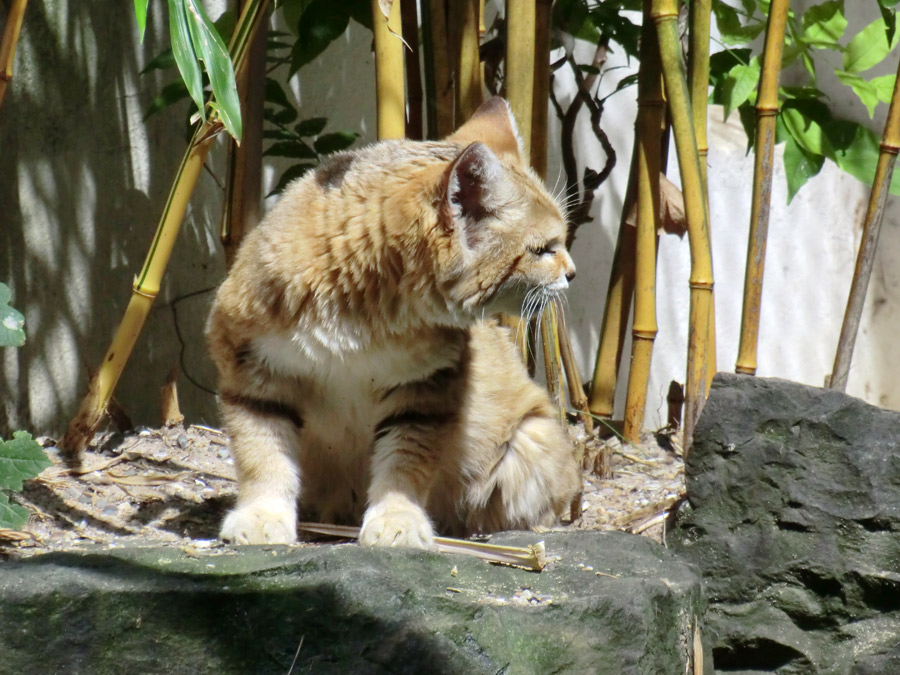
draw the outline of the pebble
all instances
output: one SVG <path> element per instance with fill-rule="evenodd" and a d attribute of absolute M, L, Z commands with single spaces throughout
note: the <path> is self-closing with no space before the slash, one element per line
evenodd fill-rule
<path fill-rule="evenodd" d="M 190 446 L 190 441 L 186 435 L 182 433 L 177 437 L 177 441 L 178 446 L 182 449 L 186 449 Z"/>
<path fill-rule="evenodd" d="M 227 448 L 228 447 L 224 447 L 220 449 L 219 449 L 217 454 L 220 458 L 225 459 L 229 458 L 230 454 Z"/>

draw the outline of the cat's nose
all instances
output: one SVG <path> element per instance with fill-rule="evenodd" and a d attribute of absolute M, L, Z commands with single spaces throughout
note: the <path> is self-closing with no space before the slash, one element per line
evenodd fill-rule
<path fill-rule="evenodd" d="M 566 273 L 566 278 L 568 282 L 570 282 L 575 278 L 576 274 L 576 272 L 574 268 L 572 269 Z"/>

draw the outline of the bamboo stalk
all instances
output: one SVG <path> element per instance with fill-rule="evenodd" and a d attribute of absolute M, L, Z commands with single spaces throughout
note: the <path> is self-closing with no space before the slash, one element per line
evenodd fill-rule
<path fill-rule="evenodd" d="M 612 419 L 614 412 L 615 394 L 634 289 L 636 230 L 625 221 L 635 202 L 637 189 L 637 138 L 635 138 L 632 160 L 610 275 L 588 405 L 591 412 L 598 417 Z"/>
<path fill-rule="evenodd" d="M 405 60 L 408 113 L 406 128 L 406 137 L 415 140 L 420 140 L 424 139 L 423 118 L 423 91 L 419 52 L 419 35 L 418 4 L 417 0 L 401 0 L 401 22 L 404 40 L 410 48 Z"/>
<path fill-rule="evenodd" d="M 830 388 L 845 391 L 851 362 L 868 286 L 872 270 L 885 207 L 897 155 L 900 150 L 900 65 L 898 65 L 898 73 L 880 146 L 880 152 L 863 228 L 861 240 L 831 377 Z"/>
<path fill-rule="evenodd" d="M 135 280 L 131 297 L 122 320 L 97 372 L 92 378 L 76 415 L 70 423 L 61 445 L 71 463 L 78 465 L 80 452 L 87 443 L 102 420 L 113 392 L 141 331 L 156 295 L 185 213 L 189 199 L 216 134 L 222 129 L 222 125 L 210 117 L 196 129 L 177 172 L 152 243 L 141 271 Z M 234 61 L 236 74 L 245 68 L 248 45 L 266 14 L 268 0 L 249 0 L 240 17 L 229 50 Z"/>
<path fill-rule="evenodd" d="M 480 36 L 479 32 L 480 18 L 480 0 L 457 0 L 449 4 L 450 28 L 454 41 L 454 69 L 456 76 L 456 120 L 460 123 L 470 118 L 483 101 L 482 74 L 479 53 Z"/>
<path fill-rule="evenodd" d="M 677 23 L 678 9 L 677 0 L 652 0 L 652 17 L 657 29 L 665 88 L 670 110 L 683 191 L 688 229 L 691 258 L 690 290 L 690 309 L 686 384 L 685 388 L 684 443 L 685 453 L 689 449 L 694 426 L 701 410 L 708 390 L 710 315 L 712 300 L 713 277 L 708 226 L 702 188 L 700 167 L 691 115 L 689 96 L 684 74 Z"/>
<path fill-rule="evenodd" d="M 544 360 L 546 384 L 547 390 L 553 403 L 556 408 L 561 425 L 566 426 L 564 387 L 562 371 L 560 367 L 561 358 L 560 351 L 559 325 L 557 321 L 556 306 L 550 302 L 545 309 L 540 323 L 541 339 Z"/>
<path fill-rule="evenodd" d="M 426 97 L 426 108 L 428 127 L 428 137 L 434 139 L 444 138 L 454 131 L 454 94 L 449 43 L 447 10 L 444 0 L 423 0 L 421 5 L 424 34 L 424 42 Z"/>
<path fill-rule="evenodd" d="M 13 0 L 9 8 L 2 38 L 0 42 L 0 106 L 2 104 L 8 84 L 12 79 L 15 53 L 28 0 Z"/>
<path fill-rule="evenodd" d="M 772 0 L 767 25 L 761 77 L 756 107 L 757 123 L 755 145 L 755 163 L 749 239 L 745 277 L 740 341 L 736 369 L 738 373 L 755 374 L 757 366 L 757 351 L 770 202 L 777 114 L 778 110 L 778 82 L 782 59 L 785 29 L 789 7 L 789 0 Z"/>
<path fill-rule="evenodd" d="M 643 425 L 653 346 L 657 332 L 655 279 L 656 273 L 657 234 L 659 227 L 660 201 L 659 183 L 660 167 L 660 135 L 663 118 L 663 103 L 660 74 L 660 56 L 651 15 L 651 0 L 644 0 L 644 16 L 638 90 L 637 144 L 638 172 L 634 316 L 632 332 L 632 358 L 627 391 L 623 435 L 628 442 L 639 443 Z"/>
<path fill-rule="evenodd" d="M 244 236 L 258 224 L 260 216 L 262 181 L 262 140 L 268 25 L 263 21 L 254 38 L 248 56 L 247 66 L 237 79 L 242 115 L 243 138 L 241 143 L 231 140 L 226 198 L 220 235 L 225 257 L 226 269 L 230 269 Z"/>
<path fill-rule="evenodd" d="M 578 416 L 588 433 L 593 431 L 593 419 L 589 411 L 587 397 L 584 392 L 583 386 L 566 324 L 565 313 L 561 308 L 557 308 L 557 318 L 559 326 L 559 344 L 562 367 L 567 385 L 567 390 L 572 408 L 577 412 Z"/>
<path fill-rule="evenodd" d="M 399 0 L 392 2 L 388 19 L 381 11 L 379 0 L 372 0 L 376 80 L 377 112 L 377 135 L 379 140 L 404 138 L 406 128 L 403 43 L 399 36 L 402 32 L 400 6 Z"/>
<path fill-rule="evenodd" d="M 708 189 L 708 148 L 707 125 L 710 57 L 710 28 L 712 4 L 711 0 L 694 0 L 690 5 L 689 87 L 691 94 L 692 114 L 699 155 L 702 187 L 708 222 L 710 217 Z M 713 300 L 710 306 L 710 321 L 709 352 L 710 366 L 707 373 L 708 388 L 717 369 L 716 362 L 716 344 L 715 295 L 713 290 Z M 712 231 L 712 222 L 708 224 Z"/>
<path fill-rule="evenodd" d="M 532 107 L 532 127 L 530 149 L 530 165 L 545 179 L 547 170 L 548 114 L 550 78 L 550 54 L 551 12 L 552 0 L 535 0 L 535 48 Z"/>

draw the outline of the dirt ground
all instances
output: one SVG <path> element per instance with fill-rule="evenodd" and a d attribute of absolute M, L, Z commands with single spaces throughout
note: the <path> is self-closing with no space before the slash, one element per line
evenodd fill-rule
<path fill-rule="evenodd" d="M 54 464 L 11 498 L 33 512 L 23 532 L 0 530 L 0 558 L 17 558 L 51 551 L 68 550 L 99 543 L 110 547 L 169 545 L 189 550 L 218 547 L 217 533 L 221 520 L 236 499 L 235 475 L 224 432 L 204 426 L 179 426 L 141 429 L 126 433 L 100 433 L 83 455 L 82 467 L 74 471 L 65 465 L 53 438 L 38 438 Z M 585 470 L 581 515 L 574 522 L 561 524 L 561 529 L 628 530 L 664 541 L 665 515 L 684 490 L 683 465 L 678 437 L 648 435 L 641 444 L 623 446 L 615 437 L 602 440 L 573 425 L 573 436 L 586 447 L 586 464 L 592 464 L 599 451 L 610 452 L 613 476 L 604 480 Z"/>

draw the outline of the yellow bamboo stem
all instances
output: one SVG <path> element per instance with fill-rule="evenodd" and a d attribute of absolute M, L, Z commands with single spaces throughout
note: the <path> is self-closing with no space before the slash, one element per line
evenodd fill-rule
<path fill-rule="evenodd" d="M 710 217 L 708 189 L 708 148 L 707 125 L 710 57 L 709 47 L 712 0 L 694 0 L 690 5 L 690 20 L 689 85 L 691 94 L 692 114 L 700 162 L 701 180 L 708 221 Z M 716 371 L 716 330 L 714 292 L 710 308 L 709 367 L 707 375 L 709 386 Z M 710 232 L 713 225 L 709 222 Z"/>
<path fill-rule="evenodd" d="M 458 0 L 450 4 L 450 15 L 456 43 L 454 52 L 456 57 L 456 119 L 461 123 L 470 118 L 483 101 L 482 76 L 479 53 L 480 37 L 479 33 L 480 15 L 480 0 Z"/>
<path fill-rule="evenodd" d="M 375 43 L 375 57 L 377 108 L 377 134 L 379 140 L 404 138 L 406 123 L 405 109 L 404 66 L 403 43 L 399 36 L 402 30 L 400 1 L 396 0 L 392 3 L 388 20 L 382 13 L 378 0 L 372 0 L 373 24 Z"/>
<path fill-rule="evenodd" d="M 586 397 L 571 342 L 566 323 L 564 311 L 559 310 L 557 314 L 557 320 L 559 327 L 559 345 L 562 368 L 565 377 L 570 404 L 589 433 L 593 431 L 593 419 L 589 413 L 587 397 Z"/>
<path fill-rule="evenodd" d="M 122 320 L 98 370 L 92 379 L 76 415 L 70 423 L 61 445 L 72 464 L 77 464 L 82 450 L 103 418 L 113 392 L 141 331 L 153 302 L 156 297 L 190 197 L 215 136 L 223 128 L 220 122 L 207 119 L 196 129 L 176 175 L 151 246 L 139 275 L 134 281 L 132 295 Z M 242 72 L 246 64 L 247 48 L 266 13 L 268 0 L 249 0 L 241 15 L 230 48 L 237 75 Z"/>
<path fill-rule="evenodd" d="M 556 309 L 552 303 L 545 308 L 540 325 L 547 389 L 553 403 L 557 410 L 559 421 L 564 427 L 566 422 L 565 411 L 565 400 L 563 390 L 564 385 L 560 365 L 561 358 L 559 344 L 559 336 Z"/>
<path fill-rule="evenodd" d="M 626 222 L 627 215 L 631 210 L 636 198 L 637 166 L 637 138 L 635 138 L 629 177 L 611 269 L 588 405 L 591 412 L 598 417 L 612 419 L 614 412 L 615 394 L 634 288 L 636 229 Z"/>
<path fill-rule="evenodd" d="M 0 104 L 1 106 L 9 82 L 12 81 L 14 56 L 28 0 L 13 0 L 7 13 L 7 18 L 0 46 Z"/>
<path fill-rule="evenodd" d="M 741 331 L 736 369 L 737 373 L 755 374 L 757 366 L 757 351 L 768 226 L 778 101 L 778 82 L 782 58 L 785 28 L 789 9 L 789 0 L 772 0 L 767 26 L 761 78 L 756 107 L 757 124 L 755 143 L 755 166 L 748 249 L 745 277 Z"/>
<path fill-rule="evenodd" d="M 656 275 L 656 255 L 660 208 L 659 178 L 660 168 L 660 132 L 663 119 L 663 106 L 658 45 L 650 16 L 651 0 L 645 0 L 638 92 L 637 144 L 638 164 L 637 220 L 632 357 L 626 400 L 623 435 L 631 444 L 639 442 L 643 425 L 653 346 L 657 332 L 655 283 Z"/>
<path fill-rule="evenodd" d="M 862 232 L 861 240 L 832 372 L 830 388 L 845 391 L 857 334 L 873 265 L 886 202 L 897 156 L 900 146 L 900 64 L 897 73 L 890 106 L 881 142 L 881 148 Z"/>
<path fill-rule="evenodd" d="M 685 204 L 691 257 L 690 292 L 690 309 L 684 418 L 685 452 L 689 449 L 694 426 L 701 410 L 708 390 L 710 315 L 712 300 L 713 277 L 708 225 L 702 187 L 700 166 L 693 126 L 687 84 L 685 79 L 677 24 L 678 14 L 677 0 L 652 0 L 652 17 L 657 29 L 665 87 L 670 110 Z"/>

